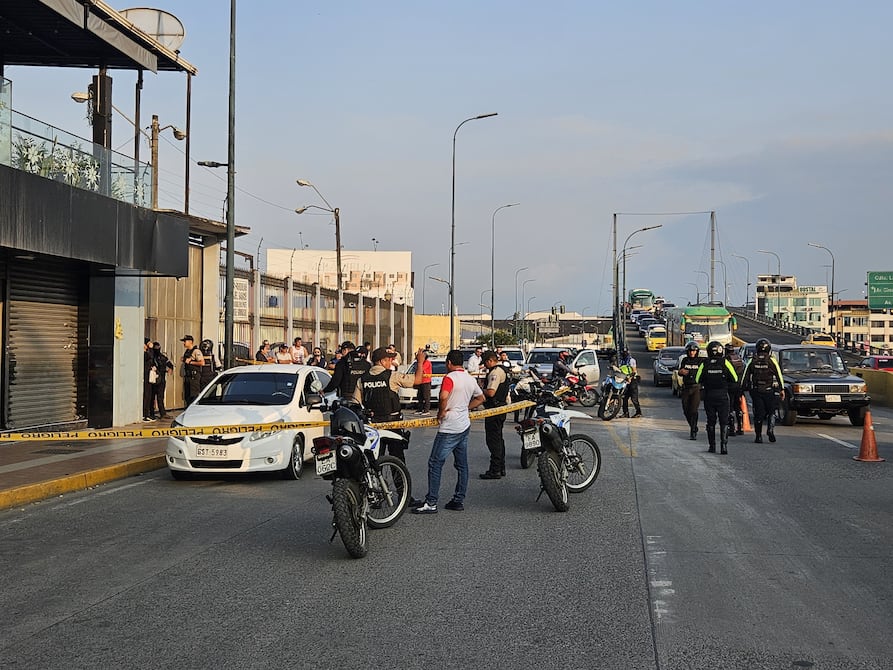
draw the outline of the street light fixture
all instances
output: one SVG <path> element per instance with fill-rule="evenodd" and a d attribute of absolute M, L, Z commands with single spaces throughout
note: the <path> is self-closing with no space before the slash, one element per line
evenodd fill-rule
<path fill-rule="evenodd" d="M 448 284 L 449 288 L 449 314 L 451 322 L 450 331 L 450 350 L 455 349 L 455 343 L 454 330 L 452 325 L 452 321 L 454 317 L 454 291 L 455 263 L 455 183 L 455 157 L 456 139 L 459 129 L 467 122 L 496 116 L 498 113 L 487 113 L 468 118 L 461 122 L 456 128 L 454 132 L 452 144 L 452 186 L 451 209 L 451 236 L 450 257 L 449 280 Z"/>
<path fill-rule="evenodd" d="M 377 251 L 377 249 L 379 242 L 376 238 L 372 237 L 371 240 L 373 244 L 373 251 Z"/>
<path fill-rule="evenodd" d="M 518 280 L 520 272 L 530 269 L 525 266 L 515 271 L 515 298 L 513 316 L 513 331 L 516 338 L 518 333 L 517 322 L 518 315 L 522 307 L 519 303 L 518 296 Z"/>
<path fill-rule="evenodd" d="M 491 314 L 491 349 L 495 349 L 495 217 L 497 212 L 503 209 L 519 205 L 521 203 L 512 203 L 498 207 L 493 213 L 491 219 L 491 304 L 490 308 Z"/>
<path fill-rule="evenodd" d="M 747 309 L 747 305 L 749 300 L 749 292 L 751 284 L 750 282 L 749 263 L 749 259 L 743 256 L 736 254 L 732 254 L 732 256 L 746 261 L 746 289 L 744 305 L 745 310 Z M 754 311 L 756 311 L 756 298 L 754 304 Z"/>
<path fill-rule="evenodd" d="M 686 284 L 690 285 L 695 287 L 696 291 L 696 300 L 694 304 L 699 304 L 700 302 L 700 293 L 698 284 L 693 282 L 686 282 Z"/>
<path fill-rule="evenodd" d="M 776 304 L 773 310 L 773 318 L 775 318 L 775 312 L 780 310 L 780 283 L 781 279 L 780 264 L 780 257 L 777 253 L 767 250 L 758 250 L 758 252 L 775 256 L 777 263 L 777 279 L 775 284 L 776 286 Z"/>
<path fill-rule="evenodd" d="M 837 316 L 834 307 L 835 266 L 835 261 L 834 254 L 827 247 L 817 243 L 808 242 L 808 246 L 823 249 L 829 253 L 832 261 L 831 268 L 831 298 L 829 304 L 829 311 L 833 316 L 833 324 L 829 324 L 832 336 L 834 336 L 837 340 L 837 334 L 836 330 L 837 322 Z"/>
<path fill-rule="evenodd" d="M 422 314 L 426 314 L 425 307 L 425 288 L 427 280 L 427 271 L 429 268 L 436 267 L 440 265 L 439 263 L 434 263 L 425 266 L 423 270 L 422 305 Z"/>
<path fill-rule="evenodd" d="M 525 293 L 525 288 L 528 283 L 535 282 L 536 280 L 535 278 L 531 278 L 523 281 L 521 285 L 521 298 L 518 307 L 520 311 L 524 309 L 524 305 L 529 303 L 525 303 L 524 295 Z M 522 319 L 524 322 L 524 327 L 525 337 L 527 334 L 526 311 L 523 315 Z"/>
<path fill-rule="evenodd" d="M 343 302 L 343 274 L 341 250 L 340 209 L 331 205 L 320 192 L 315 185 L 308 181 L 301 179 L 297 179 L 296 184 L 302 187 L 309 187 L 313 189 L 326 206 L 309 205 L 296 209 L 296 213 L 301 214 L 311 208 L 318 209 L 332 213 L 334 217 L 335 227 L 335 240 L 337 288 L 338 339 L 339 342 L 343 340 L 343 316 L 342 312 Z"/>
<path fill-rule="evenodd" d="M 613 327 L 614 331 L 615 347 L 622 347 L 624 340 L 623 330 L 618 319 L 618 315 L 620 304 L 619 265 L 617 251 L 617 213 L 614 214 L 613 237 L 614 241 L 613 254 L 614 265 L 613 272 L 614 294 L 614 310 Z M 639 233 L 663 227 L 661 223 L 653 226 L 647 226 L 636 230 L 629 234 L 623 244 L 621 257 L 625 260 L 626 256 L 626 245 L 633 236 Z M 624 269 L 623 288 L 624 294 L 626 289 L 626 274 Z M 625 324 L 625 312 L 623 318 Z"/>

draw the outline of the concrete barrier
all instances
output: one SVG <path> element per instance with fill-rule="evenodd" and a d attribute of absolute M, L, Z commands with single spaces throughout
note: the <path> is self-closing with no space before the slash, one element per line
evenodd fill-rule
<path fill-rule="evenodd" d="M 879 370 L 875 370 L 864 368 L 850 368 L 850 373 L 864 379 L 868 386 L 868 391 L 871 398 L 871 404 L 879 406 L 889 407 L 893 406 L 893 373 Z"/>

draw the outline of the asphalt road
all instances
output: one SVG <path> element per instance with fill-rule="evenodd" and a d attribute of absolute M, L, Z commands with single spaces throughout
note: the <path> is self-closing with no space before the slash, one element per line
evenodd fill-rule
<path fill-rule="evenodd" d="M 777 428 L 778 443 L 754 445 L 750 436 L 732 438 L 728 457 L 705 454 L 705 439 L 692 443 L 670 389 L 650 386 L 650 356 L 639 353 L 644 419 L 578 422 L 573 429 L 595 436 L 604 458 L 601 474 L 593 488 L 572 497 L 569 513 L 555 513 L 545 496 L 538 501 L 537 472 L 519 469 L 519 440 L 509 426 L 505 432 L 510 458 L 508 477 L 497 482 L 476 479 L 488 464 L 481 425 L 472 431 L 472 479 L 465 513 L 442 510 L 435 516 L 405 515 L 394 528 L 372 532 L 368 557 L 350 560 L 338 538 L 330 544 L 329 484 L 309 473 L 299 483 L 261 477 L 176 482 L 163 470 L 0 514 L 0 668 L 604 668 L 608 669 L 759 668 L 893 668 L 890 623 L 893 617 L 893 463 L 853 462 L 863 432 L 842 418 Z M 417 495 L 423 494 L 427 453 L 434 431 L 417 430 L 408 455 Z M 893 412 L 872 411 L 880 454 L 893 459 Z M 447 468 L 440 499 L 447 500 L 454 481 L 453 469 Z"/>

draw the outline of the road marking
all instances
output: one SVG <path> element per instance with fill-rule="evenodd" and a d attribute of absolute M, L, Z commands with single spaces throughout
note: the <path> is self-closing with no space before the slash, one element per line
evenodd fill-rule
<path fill-rule="evenodd" d="M 821 437 L 829 440 L 850 449 L 855 450 L 860 447 L 852 444 L 833 437 L 827 434 L 817 433 L 817 435 Z"/>
<path fill-rule="evenodd" d="M 74 506 L 90 500 L 96 496 L 104 496 L 116 493 L 149 483 L 150 479 L 119 486 L 94 493 L 92 496 L 86 497 L 76 500 L 68 501 L 55 506 L 49 509 L 54 511 L 61 508 Z"/>

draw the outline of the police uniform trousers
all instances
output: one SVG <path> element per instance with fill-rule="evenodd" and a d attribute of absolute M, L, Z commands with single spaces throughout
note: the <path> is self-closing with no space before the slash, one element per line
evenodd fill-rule
<path fill-rule="evenodd" d="M 503 429 L 507 414 L 499 414 L 499 415 L 488 417 L 484 419 L 485 434 L 486 443 L 490 454 L 490 463 L 488 471 L 492 474 L 501 475 L 505 475 L 505 444 L 503 434 Z"/>
<path fill-rule="evenodd" d="M 697 429 L 699 414 L 699 408 L 701 397 L 701 390 L 699 384 L 693 384 L 686 386 L 684 384 L 680 390 L 680 395 L 683 412 L 691 430 L 696 433 Z"/>
<path fill-rule="evenodd" d="M 708 441 L 711 448 L 715 447 L 716 442 L 715 429 L 718 420 L 720 427 L 721 442 L 724 444 L 726 435 L 729 410 L 729 395 L 726 388 L 721 388 L 717 389 L 704 389 L 704 406 L 707 418 L 707 431 Z"/>
<path fill-rule="evenodd" d="M 774 391 L 770 389 L 764 391 L 752 389 L 750 393 L 753 405 L 754 419 L 754 427 L 756 436 L 760 436 L 762 432 L 762 427 L 765 421 L 770 431 L 774 426 L 774 417 L 778 402 L 778 399 Z"/>
<path fill-rule="evenodd" d="M 729 405 L 730 403 L 728 420 L 729 430 L 729 434 L 733 434 L 737 430 L 739 434 L 743 432 L 743 414 L 741 408 L 741 399 L 743 395 L 739 384 L 730 384 L 728 387 Z"/>

